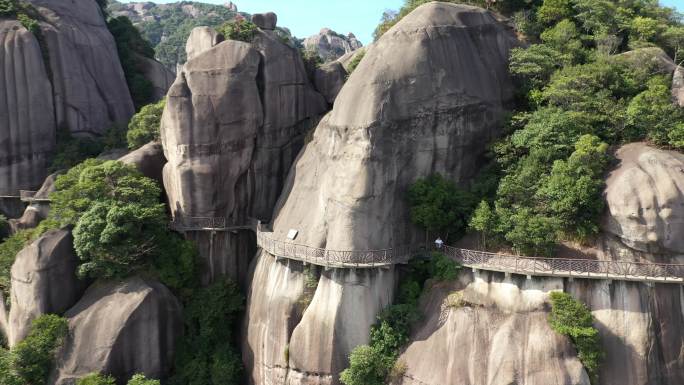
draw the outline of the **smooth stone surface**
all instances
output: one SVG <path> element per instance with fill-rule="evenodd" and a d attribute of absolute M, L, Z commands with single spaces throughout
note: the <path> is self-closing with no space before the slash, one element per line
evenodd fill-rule
<path fill-rule="evenodd" d="M 166 379 L 172 367 L 176 342 L 183 329 L 180 304 L 168 289 L 160 283 L 135 277 L 121 282 L 99 282 L 90 287 L 82 298 L 75 306 L 64 314 L 69 323 L 69 334 L 62 349 L 58 353 L 48 383 L 58 385 L 72 385 L 77 379 L 94 372 L 100 372 L 112 375 L 123 384 L 135 373 L 142 373 L 149 378 Z"/>
<path fill-rule="evenodd" d="M 66 229 L 49 231 L 27 246 L 17 254 L 16 259 L 11 269 L 11 304 L 9 314 L 9 345 L 13 346 L 25 338 L 29 331 L 32 321 L 41 315 L 51 313 L 59 314 L 63 313 L 76 303 L 81 296 L 86 284 L 77 278 L 76 273 L 79 260 L 72 246 L 73 239 L 70 231 Z"/>

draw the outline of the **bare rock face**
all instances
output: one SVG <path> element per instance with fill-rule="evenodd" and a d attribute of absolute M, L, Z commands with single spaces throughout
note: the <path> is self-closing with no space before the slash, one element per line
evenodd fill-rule
<path fill-rule="evenodd" d="M 341 90 L 333 109 L 319 124 L 311 142 L 302 151 L 291 170 L 275 212 L 273 236 L 285 242 L 290 229 L 299 230 L 296 243 L 333 250 L 379 250 L 410 243 L 414 234 L 406 214 L 405 190 L 417 178 L 438 172 L 455 181 L 468 181 L 479 164 L 478 158 L 490 140 L 498 135 L 505 105 L 512 93 L 507 72 L 508 50 L 516 44 L 512 32 L 496 21 L 490 13 L 479 8 L 441 3 L 430 3 L 417 9 L 369 49 L 364 59 Z M 395 270 L 333 270 L 322 272 L 313 299 L 294 329 L 288 344 L 288 368 L 276 360 L 246 361 L 253 384 L 321 385 L 339 384 L 339 374 L 348 364 L 348 355 L 354 347 L 368 342 L 370 329 L 380 311 L 392 301 L 397 275 Z M 249 308 L 269 306 L 270 300 L 280 304 L 279 292 L 266 301 L 259 290 L 267 285 L 265 278 L 255 273 L 248 302 Z M 269 353 L 271 340 L 247 338 L 254 357 L 273 355 L 285 347 L 274 346 L 275 352 Z M 247 336 L 262 333 L 258 327 L 247 326 Z M 263 324 L 255 312 L 249 323 Z M 283 320 L 277 330 L 286 330 Z"/>
<path fill-rule="evenodd" d="M 248 368 L 252 368 L 249 377 L 249 384 L 255 385 L 268 384 L 284 384 L 289 371 L 289 344 L 293 331 L 301 319 L 303 309 L 300 303 L 305 291 L 305 276 L 301 262 L 278 260 L 264 252 L 257 254 L 250 276 L 252 284 L 247 295 L 248 300 L 243 330 L 243 360 Z"/>
<path fill-rule="evenodd" d="M 79 260 L 72 246 L 73 240 L 70 230 L 62 229 L 47 232 L 18 253 L 11 270 L 11 305 L 9 315 L 9 343 L 12 347 L 25 338 L 29 331 L 32 321 L 41 315 L 49 313 L 62 314 L 77 302 L 85 288 L 83 283 L 76 276 L 76 271 Z"/>
<path fill-rule="evenodd" d="M 277 16 L 274 12 L 264 13 L 256 14 L 252 15 L 251 21 L 263 30 L 275 30 L 277 23 Z"/>
<path fill-rule="evenodd" d="M 684 314 L 682 310 L 682 303 L 684 296 L 681 285 L 665 284 L 646 285 L 641 283 L 623 282 L 587 281 L 566 282 L 566 291 L 589 305 L 596 320 L 595 326 L 599 329 L 602 347 L 606 354 L 600 373 L 600 384 L 605 385 L 619 384 L 624 385 L 671 385 L 684 383 L 684 359 L 681 352 L 684 351 Z"/>
<path fill-rule="evenodd" d="M 301 262 L 282 260 L 278 261 L 266 252 L 259 252 L 251 276 L 252 283 L 247 296 L 247 310 L 244 325 L 243 359 L 249 371 L 249 384 L 339 384 L 338 374 L 348 365 L 348 356 L 355 346 L 369 342 L 370 326 L 374 324 L 379 311 L 390 304 L 394 293 L 396 274 L 394 270 L 332 270 L 320 272 L 320 276 L 306 271 Z M 308 300 L 305 295 L 307 291 L 312 291 Z"/>
<path fill-rule="evenodd" d="M 131 278 L 121 282 L 97 283 L 90 287 L 80 301 L 65 314 L 69 322 L 69 334 L 63 347 L 58 353 L 49 383 L 59 385 L 73 384 L 75 380 L 90 373 L 99 372 L 113 375 L 120 381 L 124 381 L 137 373 L 144 373 L 148 378 L 165 379 L 172 367 L 175 344 L 182 331 L 181 308 L 177 300 L 167 288 L 159 283 L 138 278 Z"/>
<path fill-rule="evenodd" d="M 23 27 L 18 21 L 8 20 L 0 20 L 0 89 L 3 90 L 0 94 L 0 195 L 18 195 L 18 189 L 32 190 L 41 184 L 46 175 L 50 157 L 55 148 L 55 137 L 56 127 L 54 116 L 52 90 L 39 44 L 34 35 Z"/>
<path fill-rule="evenodd" d="M 282 186 L 286 173 L 302 145 L 305 133 L 309 130 L 317 116 L 325 111 L 328 105 L 309 83 L 300 56 L 296 50 L 282 43 L 273 31 L 259 31 L 252 44 L 228 40 L 203 51 L 207 39 L 200 39 L 198 54 L 187 62 L 169 92 L 165 111 L 162 120 L 162 142 L 168 163 L 164 169 L 164 183 L 174 218 L 224 218 L 228 227 L 247 224 L 250 218 L 269 219 Z M 206 281 L 218 275 L 228 274 L 234 278 L 243 278 L 254 250 L 253 233 L 246 231 L 233 233 L 188 232 L 188 236 L 196 241 L 208 266 Z M 206 37 L 212 35 L 196 29 L 193 35 Z M 191 36 L 188 44 L 190 52 L 194 50 Z"/>
<path fill-rule="evenodd" d="M 676 70 L 674 71 L 672 83 L 672 93 L 674 101 L 679 107 L 684 107 L 684 68 L 681 66 L 677 66 Z"/>
<path fill-rule="evenodd" d="M 362 47 L 362 43 L 351 33 L 346 36 L 337 33 L 328 28 L 324 28 L 317 34 L 306 38 L 303 43 L 305 49 L 316 52 L 325 62 L 333 61 L 349 53 Z"/>
<path fill-rule="evenodd" d="M 175 74 L 164 66 L 163 64 L 155 60 L 136 54 L 136 56 L 142 64 L 142 70 L 145 77 L 147 79 L 153 84 L 153 94 L 154 100 L 160 100 L 164 98 L 168 90 L 175 80 Z"/>
<path fill-rule="evenodd" d="M 153 179 L 161 184 L 163 183 L 163 168 L 166 162 L 161 144 L 157 142 L 151 142 L 117 159 L 125 164 L 133 165 L 146 177 Z"/>
<path fill-rule="evenodd" d="M 563 281 L 559 279 L 527 280 L 522 277 L 512 280 L 486 274 L 472 276 L 468 273 L 462 274 L 459 282 L 437 284 L 431 289 L 422 301 L 421 309 L 424 317 L 411 336 L 411 341 L 399 358 L 399 362 L 406 366 L 406 371 L 391 383 L 395 385 L 507 385 L 511 384 L 556 385 L 590 385 L 589 379 L 570 340 L 554 332 L 548 324 L 548 296 L 551 290 L 563 290 Z"/>
<path fill-rule="evenodd" d="M 421 6 L 385 34 L 367 53 L 338 95 L 334 108 L 317 127 L 312 142 L 306 146 L 290 173 L 274 219 L 274 237 L 284 241 L 290 229 L 299 230 L 296 243 L 335 250 L 377 250 L 408 244 L 422 236 L 410 224 L 404 191 L 417 179 L 437 172 L 456 182 L 465 182 L 476 172 L 487 144 L 499 134 L 506 104 L 512 93 L 507 67 L 509 49 L 516 44 L 514 34 L 487 11 L 475 7 L 434 2 Z"/>
<path fill-rule="evenodd" d="M 135 111 L 119 60 L 115 42 L 107 27 L 98 5 L 94 0 L 84 0 L 76 2 L 69 0 L 27 0 L 37 8 L 43 19 L 40 25 L 48 49 L 53 85 L 55 112 L 58 126 L 68 127 L 74 134 L 102 134 L 115 123 L 126 124 Z"/>
<path fill-rule="evenodd" d="M 190 60 L 205 51 L 210 49 L 222 41 L 223 41 L 223 37 L 212 28 L 208 27 L 197 27 L 192 30 L 190 35 L 186 44 L 186 50 L 187 60 Z"/>
<path fill-rule="evenodd" d="M 605 193 L 608 210 L 603 226 L 603 230 L 620 238 L 624 244 L 638 251 L 660 254 L 666 253 L 677 254 L 684 254 L 684 240 L 681 236 L 684 230 L 684 155 L 678 152 L 655 149 L 642 143 L 627 144 L 619 149 L 616 155 L 619 161 L 617 168 L 611 172 L 607 180 Z"/>
<path fill-rule="evenodd" d="M 341 63 L 335 61 L 324 65 L 316 69 L 314 76 L 314 84 L 316 88 L 325 98 L 330 105 L 333 105 L 339 93 L 346 81 L 348 75 Z"/>

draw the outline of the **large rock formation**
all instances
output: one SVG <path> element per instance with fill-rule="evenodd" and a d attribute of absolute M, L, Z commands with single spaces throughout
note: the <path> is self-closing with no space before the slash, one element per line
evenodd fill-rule
<path fill-rule="evenodd" d="M 69 0 L 27 0 L 37 8 L 42 18 L 40 25 L 48 51 L 57 125 L 67 127 L 74 134 L 102 134 L 115 123 L 126 124 L 135 111 L 119 60 L 115 42 L 106 25 L 104 18 L 96 1 L 92 0 L 84 0 L 76 2 Z"/>
<path fill-rule="evenodd" d="M 348 73 L 340 62 L 335 61 L 321 66 L 315 70 L 314 77 L 314 84 L 316 88 L 325 98 L 330 105 L 333 105 L 339 93 L 346 81 Z"/>
<path fill-rule="evenodd" d="M 28 333 L 32 321 L 41 315 L 51 313 L 61 314 L 67 310 L 76 303 L 82 294 L 85 285 L 76 276 L 76 271 L 79 260 L 72 246 L 73 239 L 68 229 L 50 231 L 46 233 L 18 253 L 11 270 L 11 305 L 9 315 L 8 341 L 11 347 L 21 341 Z"/>
<path fill-rule="evenodd" d="M 69 334 L 63 347 L 58 353 L 49 383 L 59 385 L 72 385 L 75 380 L 93 372 L 100 372 L 113 375 L 120 381 L 125 381 L 137 373 L 144 373 L 148 378 L 165 379 L 172 367 L 175 344 L 182 331 L 181 308 L 177 300 L 167 288 L 159 283 L 138 278 L 131 278 L 121 282 L 97 283 L 90 287 L 80 301 L 65 314 L 69 322 Z"/>
<path fill-rule="evenodd" d="M 55 136 L 56 128 L 53 107 L 52 89 L 39 43 L 33 34 L 24 28 L 18 21 L 8 20 L 0 20 L 0 89 L 4 91 L 0 92 L 0 195 L 18 195 L 18 190 L 22 189 L 31 190 L 40 185 L 45 177 L 49 159 L 55 147 Z"/>
<path fill-rule="evenodd" d="M 527 280 L 523 277 L 502 280 L 503 275 L 479 274 L 474 276 L 470 273 L 461 275 L 460 281 L 446 284 L 440 284 L 430 289 L 421 306 L 423 318 L 412 334 L 410 343 L 399 357 L 399 362 L 405 366 L 405 372 L 391 382 L 395 385 L 500 385 L 519 384 L 542 385 L 590 385 L 589 379 L 579 360 L 571 341 L 553 331 L 548 324 L 548 295 L 551 290 L 563 290 L 563 280 L 557 279 Z"/>
<path fill-rule="evenodd" d="M 322 28 L 318 34 L 310 36 L 303 41 L 304 48 L 315 52 L 326 62 L 334 61 L 344 55 L 362 47 L 363 45 L 355 36 L 354 34 L 350 33 L 346 36 L 337 33 L 328 28 Z"/>
<path fill-rule="evenodd" d="M 684 230 L 684 157 L 680 152 L 662 150 L 650 147 L 642 143 L 626 144 L 615 153 L 620 163 L 609 175 L 605 192 L 608 211 L 603 227 L 605 231 L 616 236 L 626 245 L 635 250 L 657 254 L 684 254 L 684 239 L 680 236 Z"/>
<path fill-rule="evenodd" d="M 243 359 L 250 372 L 249 384 L 338 384 L 337 374 L 348 365 L 348 355 L 355 346 L 367 343 L 371 325 L 375 322 L 377 313 L 392 302 L 395 283 L 395 270 L 329 270 L 316 274 L 316 267 L 305 267 L 301 262 L 282 260 L 278 261 L 266 252 L 260 252 L 253 266 L 243 335 Z"/>
<path fill-rule="evenodd" d="M 601 346 L 605 352 L 605 358 L 600 371 L 600 385 L 672 385 L 684 383 L 684 359 L 682 355 L 684 348 L 684 313 L 682 309 L 684 294 L 681 285 L 669 284 L 648 285 L 643 283 L 594 281 L 566 282 L 566 291 L 589 305 L 596 320 L 595 326 L 600 330 Z"/>
<path fill-rule="evenodd" d="M 406 188 L 418 178 L 437 172 L 459 183 L 466 182 L 477 170 L 486 145 L 499 134 L 506 104 L 513 93 L 507 70 L 508 52 L 516 43 L 513 33 L 486 11 L 475 7 L 442 3 L 430 3 L 418 8 L 384 35 L 367 53 L 338 95 L 334 108 L 317 127 L 313 140 L 305 149 L 292 169 L 274 219 L 274 237 L 285 241 L 289 229 L 300 230 L 296 243 L 336 250 L 378 250 L 406 244 L 418 236 L 410 224 L 405 197 Z"/>
<path fill-rule="evenodd" d="M 457 182 L 467 182 L 477 169 L 486 146 L 500 131 L 506 104 L 511 99 L 512 89 L 507 70 L 508 52 L 516 43 L 513 33 L 486 11 L 475 7 L 442 3 L 431 3 L 421 7 L 405 18 L 369 49 L 364 59 L 342 89 L 331 112 L 319 124 L 311 141 L 300 154 L 291 170 L 275 212 L 272 237 L 288 243 L 286 235 L 292 228 L 299 231 L 295 241 L 299 244 L 335 250 L 378 250 L 405 244 L 418 236 L 408 221 L 405 191 L 417 178 L 438 172 Z M 370 328 L 380 310 L 391 302 L 398 273 L 394 268 L 383 270 L 331 270 L 322 272 L 311 303 L 293 330 L 293 310 L 292 300 L 299 292 L 296 286 L 263 291 L 270 286 L 266 273 L 271 267 L 268 254 L 261 253 L 248 297 L 249 321 L 246 327 L 245 359 L 253 384 L 339 384 L 339 372 L 348 365 L 348 355 L 355 346 L 368 342 Z M 271 301 L 285 308 L 275 319 L 262 320 Z M 297 279 L 299 273 L 280 267 L 277 273 Z M 276 330 L 278 338 L 275 342 L 263 331 Z M 287 348 L 288 359 L 279 359 L 277 354 Z M 293 333 L 284 347 L 285 335 L 290 329 Z M 287 278 L 279 278 L 277 282 L 288 282 Z"/>
<path fill-rule="evenodd" d="M 174 216 L 177 220 L 187 218 L 226 218 L 227 225 L 246 225 L 250 218 L 269 219 L 287 172 L 302 145 L 304 136 L 317 116 L 325 111 L 327 106 L 322 96 L 309 84 L 299 52 L 282 43 L 274 31 L 259 31 L 251 44 L 235 41 L 226 41 L 216 45 L 217 39 L 210 30 L 194 30 L 188 45 L 189 60 L 171 88 L 162 120 L 162 140 L 166 157 L 169 161 L 164 169 L 164 182 Z M 248 257 L 254 253 L 253 236 L 250 232 L 218 234 L 195 232 L 188 234 L 198 242 L 201 253 L 208 262 L 208 280 L 221 273 L 243 278 L 248 266 Z"/>
<path fill-rule="evenodd" d="M 136 57 L 140 64 L 142 72 L 146 79 L 150 81 L 153 87 L 153 98 L 158 101 L 165 97 L 168 90 L 175 80 L 175 74 L 158 61 L 136 54 Z"/>
<path fill-rule="evenodd" d="M 144 176 L 153 179 L 161 184 L 163 183 L 163 169 L 166 162 L 161 144 L 157 142 L 151 142 L 117 159 L 123 163 L 135 166 Z"/>

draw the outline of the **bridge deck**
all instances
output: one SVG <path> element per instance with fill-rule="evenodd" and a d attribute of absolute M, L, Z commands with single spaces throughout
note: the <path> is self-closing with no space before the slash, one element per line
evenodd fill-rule
<path fill-rule="evenodd" d="M 494 253 L 444 246 L 440 251 L 463 266 L 475 269 L 531 276 L 538 276 L 664 283 L 684 283 L 684 265 L 634 262 L 624 261 L 608 261 L 577 259 L 545 258 L 536 258 Z M 406 263 L 413 257 L 425 255 L 432 251 L 423 245 L 410 245 L 378 250 L 333 250 L 308 246 L 274 239 L 271 232 L 265 231 L 257 220 L 250 219 L 247 225 L 231 225 L 223 218 L 182 217 L 171 222 L 171 228 L 180 232 L 203 231 L 219 232 L 224 231 L 251 230 L 257 233 L 257 246 L 278 258 L 286 258 L 324 267 L 339 268 L 379 268 Z"/>

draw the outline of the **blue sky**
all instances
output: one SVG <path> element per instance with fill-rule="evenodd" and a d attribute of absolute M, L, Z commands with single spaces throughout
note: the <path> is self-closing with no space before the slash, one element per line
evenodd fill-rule
<path fill-rule="evenodd" d="M 328 27 L 340 33 L 353 32 L 364 44 L 368 44 L 372 39 L 372 33 L 379 21 L 383 11 L 387 9 L 398 9 L 403 4 L 404 0 L 233 0 L 241 11 L 252 13 L 271 11 L 276 12 L 279 18 L 278 25 L 290 28 L 295 36 L 302 38 L 316 33 L 323 27 Z M 684 13 L 684 0 L 661 0 L 661 3 L 668 6 L 675 7 Z M 225 0 L 196 0 L 205 2 L 222 4 Z M 174 2 L 178 0 L 151 0 L 158 3 Z"/>

